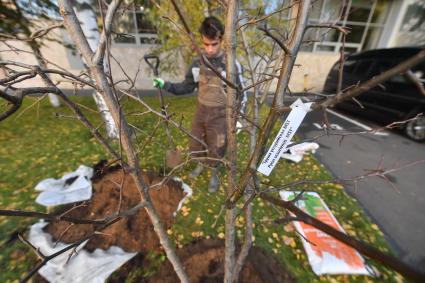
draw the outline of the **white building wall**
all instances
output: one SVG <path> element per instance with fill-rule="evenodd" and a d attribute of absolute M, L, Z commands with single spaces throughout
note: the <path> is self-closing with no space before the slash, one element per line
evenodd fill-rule
<path fill-rule="evenodd" d="M 152 89 L 153 73 L 143 58 L 144 55 L 152 53 L 156 47 L 155 45 L 136 46 L 128 45 L 130 46 L 117 46 L 113 47 L 111 52 L 116 60 L 111 59 L 111 64 L 113 71 L 115 81 L 124 80 L 128 79 L 125 73 L 133 79 L 134 79 L 138 72 L 135 88 L 140 89 Z M 160 72 L 159 76 L 166 80 L 178 81 L 184 79 L 185 68 L 181 58 L 176 58 L 182 67 L 177 77 L 169 74 Z M 120 85 L 123 87 L 129 86 L 124 82 Z M 116 61 L 120 62 L 121 68 L 117 63 Z"/>
<path fill-rule="evenodd" d="M 334 63 L 339 60 L 339 54 L 331 53 L 320 53 L 300 52 L 296 60 L 294 70 L 291 76 L 289 86 L 291 91 L 294 92 L 311 91 L 320 92 L 323 88 L 326 78 L 326 77 Z"/>
<path fill-rule="evenodd" d="M 30 65 L 38 65 L 35 57 L 32 53 L 30 47 L 26 43 L 19 41 L 7 41 L 8 44 L 14 47 L 14 51 L 7 51 L 11 49 L 7 45 L 0 41 L 0 51 L 1 49 L 0 58 L 2 60 L 8 60 L 12 61 L 19 62 Z M 47 64 L 49 68 L 53 68 L 57 69 L 62 68 L 68 71 L 72 71 L 74 73 L 79 73 L 71 69 L 68 62 L 65 48 L 61 45 L 55 42 L 50 41 L 45 43 L 41 48 L 41 53 L 47 60 Z M 17 84 L 15 86 L 20 87 L 45 86 L 38 77 L 36 77 Z M 55 82 L 63 80 L 56 76 L 52 76 Z M 12 67 L 17 70 L 21 70 L 23 69 L 16 67 Z M 68 83 L 68 88 L 70 87 Z"/>
<path fill-rule="evenodd" d="M 136 88 L 139 89 L 153 88 L 152 85 L 153 74 L 144 60 L 143 56 L 150 53 L 156 47 L 147 45 L 143 47 L 137 46 L 121 46 L 112 46 L 111 53 L 116 60 L 111 59 L 111 65 L 114 81 L 117 82 L 123 80 L 127 80 L 125 73 L 132 79 L 136 78 Z M 41 48 L 41 52 L 48 62 L 48 67 L 65 70 L 77 75 L 84 71 L 84 66 L 78 54 L 58 43 L 49 41 Z M 37 65 L 36 60 L 30 49 L 24 42 L 16 41 L 10 41 L 7 43 L 13 45 L 16 51 L 4 51 L 10 48 L 0 41 L 0 60 L 7 60 L 21 62 L 30 65 Z M 17 87 L 21 87 L 44 86 L 41 80 L 38 77 L 16 84 Z M 65 89 L 72 89 L 75 87 L 65 79 L 59 76 L 51 76 L 55 83 L 59 83 L 59 86 Z M 165 74 L 160 74 L 162 78 L 176 80 L 184 78 L 184 70 L 180 75 L 176 77 Z M 123 82 L 119 85 L 125 88 L 128 84 Z M 140 70 L 137 77 L 135 76 L 140 66 Z M 116 61 L 120 62 L 119 66 Z M 179 59 L 180 63 L 183 60 Z"/>

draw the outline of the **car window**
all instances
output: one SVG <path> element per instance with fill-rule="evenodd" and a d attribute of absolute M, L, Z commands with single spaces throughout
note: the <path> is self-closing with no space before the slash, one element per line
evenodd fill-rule
<path fill-rule="evenodd" d="M 425 65 L 424 64 L 420 64 L 415 66 L 411 69 L 410 70 L 415 77 L 420 81 L 418 82 L 424 83 L 425 81 L 424 73 L 425 69 Z M 405 74 L 399 74 L 389 79 L 389 82 L 399 83 L 408 84 L 412 84 L 411 80 L 408 79 Z"/>
<path fill-rule="evenodd" d="M 370 77 L 378 76 L 379 75 L 383 73 L 389 69 L 395 66 L 398 62 L 387 60 L 379 60 L 375 61 L 371 68 L 370 73 Z M 404 75 L 405 74 L 399 74 L 390 78 L 387 82 L 400 83 L 405 83 L 403 84 L 409 83 Z"/>
<path fill-rule="evenodd" d="M 371 68 L 370 73 L 370 77 L 376 76 L 381 74 L 393 67 L 402 62 L 401 58 L 400 60 L 378 60 L 374 62 Z M 416 66 L 411 69 L 412 73 L 422 82 L 425 82 L 424 72 L 425 70 L 425 65 L 421 64 Z M 400 83 L 407 84 L 411 82 L 408 80 L 404 74 L 398 74 L 389 79 L 388 82 L 396 83 Z"/>
<path fill-rule="evenodd" d="M 344 62 L 344 70 L 342 70 L 346 73 L 353 73 L 356 63 L 356 61 L 351 60 Z"/>
<path fill-rule="evenodd" d="M 340 64 L 341 63 L 337 62 L 332 66 L 331 70 L 334 71 L 338 71 L 339 69 Z"/>
<path fill-rule="evenodd" d="M 406 84 L 410 83 L 404 75 L 400 74 L 397 75 L 392 77 L 387 81 L 391 82 L 396 83 L 401 83 Z"/>
<path fill-rule="evenodd" d="M 367 78 L 368 75 L 372 65 L 373 65 L 373 60 L 361 60 L 356 63 L 353 73 L 360 76 Z"/>
<path fill-rule="evenodd" d="M 386 71 L 395 65 L 396 64 L 392 61 L 386 60 L 376 60 L 371 67 L 370 72 L 370 76 L 376 76 Z"/>

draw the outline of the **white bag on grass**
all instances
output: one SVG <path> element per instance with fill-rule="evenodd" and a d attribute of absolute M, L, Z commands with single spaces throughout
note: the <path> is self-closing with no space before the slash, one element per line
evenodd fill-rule
<path fill-rule="evenodd" d="M 52 206 L 77 202 L 90 199 L 92 195 L 92 184 L 91 179 L 93 175 L 93 169 L 84 165 L 80 165 L 76 171 L 66 174 L 60 179 L 55 179 L 51 178 L 43 180 L 36 185 L 35 190 L 42 191 L 36 199 L 36 202 L 45 206 Z"/>
<path fill-rule="evenodd" d="M 106 250 L 97 249 L 91 253 L 82 249 L 87 241 L 81 244 L 77 249 L 78 252 L 73 254 L 69 260 L 69 255 L 73 252 L 73 248 L 51 260 L 38 271 L 46 280 L 52 283 L 55 282 L 61 283 L 68 282 L 102 283 L 118 268 L 138 253 L 128 253 L 124 251 L 119 247 L 113 246 Z M 63 249 L 69 245 L 62 243 L 53 244 L 51 235 L 41 230 L 48 224 L 42 220 L 31 226 L 28 238 L 32 245 L 39 249 L 45 255 L 50 255 Z"/>
<path fill-rule="evenodd" d="M 306 154 L 310 150 L 313 154 L 319 148 L 319 144 L 312 142 L 305 142 L 291 146 L 288 147 L 287 151 L 281 154 L 281 158 L 284 158 L 292 161 L 297 163 L 301 161 L 303 158 L 304 154 Z"/>

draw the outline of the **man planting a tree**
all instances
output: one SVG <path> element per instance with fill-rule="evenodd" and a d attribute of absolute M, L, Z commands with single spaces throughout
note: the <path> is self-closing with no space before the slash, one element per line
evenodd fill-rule
<path fill-rule="evenodd" d="M 154 78 L 154 86 L 165 90 L 177 95 L 191 93 L 196 87 L 198 90 L 197 109 L 192 124 L 192 133 L 207 144 L 207 154 L 204 154 L 206 149 L 196 140 L 190 139 L 189 149 L 195 157 L 205 156 L 209 158 L 204 164 L 200 163 L 197 166 L 189 175 L 190 178 L 195 178 L 203 171 L 205 164 L 212 168 L 208 191 L 211 192 L 216 192 L 219 185 L 218 173 L 219 159 L 223 158 L 226 148 L 226 85 L 221 79 L 213 70 L 202 64 L 201 59 L 197 57 L 192 62 L 183 82 L 177 83 L 165 82 L 160 78 Z M 221 47 L 224 31 L 222 23 L 216 17 L 207 17 L 203 21 L 199 30 L 202 39 L 203 49 L 203 54 L 219 73 L 226 78 L 225 55 Z M 238 85 L 241 85 L 241 78 L 238 74 L 237 79 Z M 240 66 L 237 62 L 237 68 L 240 75 L 241 71 Z"/>

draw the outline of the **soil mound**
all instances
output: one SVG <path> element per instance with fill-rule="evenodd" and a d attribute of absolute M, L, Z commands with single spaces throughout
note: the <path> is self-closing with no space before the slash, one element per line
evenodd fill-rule
<path fill-rule="evenodd" d="M 210 240 L 201 240 L 185 246 L 181 249 L 177 250 L 177 254 L 182 261 L 191 282 L 199 282 L 208 283 L 223 282 L 224 272 L 224 242 L 220 240 Z M 252 247 L 248 256 L 245 264 L 240 274 L 239 283 L 290 283 L 295 282 L 275 259 L 267 255 L 261 250 L 255 247 Z M 160 268 L 156 274 L 152 277 L 146 280 L 150 283 L 173 283 L 179 281 L 170 263 L 167 260 Z"/>
<path fill-rule="evenodd" d="M 69 211 L 69 207 L 66 208 L 67 211 L 66 216 L 88 219 L 102 219 L 115 213 L 119 210 L 124 211 L 140 203 L 141 197 L 139 192 L 131 176 L 123 173 L 122 169 L 116 168 L 111 172 L 104 172 L 101 176 L 97 175 L 93 182 L 93 194 L 91 200 L 86 203 L 76 207 Z M 140 252 L 144 253 L 150 250 L 158 250 L 160 246 L 159 241 L 154 231 L 153 226 L 145 210 L 141 209 L 138 213 L 128 218 L 123 219 L 113 224 L 94 237 L 86 244 L 85 249 L 92 251 L 97 248 L 106 249 L 112 245 L 121 247 L 128 252 Z M 150 189 L 150 194 L 153 203 L 158 213 L 166 228 L 170 228 L 174 220 L 173 214 L 176 210 L 180 201 L 185 196 L 180 182 L 169 180 L 163 185 L 154 187 Z M 95 226 L 87 224 L 73 224 L 63 221 L 53 221 L 44 229 L 53 236 L 54 240 L 58 240 L 65 243 L 72 243 L 94 231 Z M 160 183 L 164 178 L 156 177 L 151 174 L 144 173 L 144 182 L 150 186 Z"/>
<path fill-rule="evenodd" d="M 135 270 L 140 270 L 140 266 L 144 265 L 148 251 L 160 250 L 160 244 L 152 225 L 144 209 L 141 209 L 137 214 L 119 221 L 110 226 L 95 236 L 86 244 L 85 249 L 92 251 L 97 248 L 106 249 L 112 245 L 120 247 L 129 252 L 140 252 L 137 256 L 125 264 L 110 277 L 107 282 L 123 282 Z M 140 195 L 130 175 L 124 174 L 120 168 L 109 169 L 105 168 L 97 169 L 93 181 L 93 194 L 91 200 L 73 207 L 64 207 L 62 213 L 66 211 L 66 216 L 88 219 L 102 219 L 115 213 L 119 210 L 123 211 L 136 205 L 141 201 Z M 218 282 L 223 282 L 224 272 L 224 241 L 218 240 L 205 239 L 196 241 L 177 250 L 177 254 L 180 258 L 189 276 L 190 282 L 201 282 L 205 283 Z M 253 247 L 240 274 L 240 283 L 273 283 L 294 282 L 278 262 L 272 257 L 267 255 L 258 248 Z M 174 219 L 173 215 L 184 195 L 180 182 L 169 180 L 164 184 L 150 189 L 150 195 L 158 213 L 164 224 L 168 228 L 172 226 Z M 67 243 L 72 243 L 91 233 L 97 227 L 89 224 L 72 224 L 62 221 L 52 221 L 45 229 L 56 240 Z M 179 282 L 174 270 L 167 259 L 153 277 L 146 278 L 141 274 L 137 275 L 134 282 L 165 283 Z M 150 186 L 160 183 L 163 178 L 146 173 L 143 181 Z M 41 276 L 37 276 L 34 282 L 46 282 Z"/>

